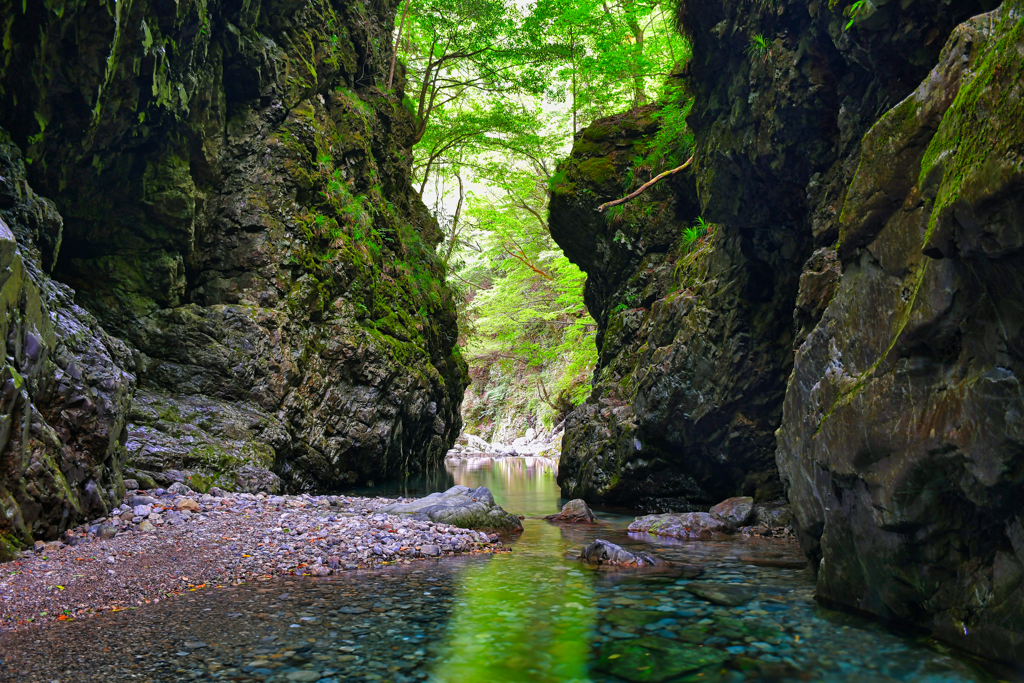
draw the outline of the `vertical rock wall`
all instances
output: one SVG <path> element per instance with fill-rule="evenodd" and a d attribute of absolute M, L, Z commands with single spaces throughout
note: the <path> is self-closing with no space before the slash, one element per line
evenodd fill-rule
<path fill-rule="evenodd" d="M 782 399 L 791 359 L 792 332 L 788 315 L 796 295 L 798 270 L 806 248 L 799 235 L 780 230 L 747 230 L 724 223 L 688 251 L 681 243 L 682 233 L 700 213 L 692 174 L 680 175 L 653 188 L 625 206 L 599 215 L 597 205 L 629 193 L 634 164 L 659 129 L 654 106 L 595 122 L 577 138 L 571 157 L 561 165 L 552 193 L 549 224 L 555 241 L 587 274 L 586 305 L 599 324 L 599 358 L 591 398 L 568 417 L 558 478 L 564 495 L 619 503 L 651 510 L 704 508 L 731 495 L 752 495 L 765 501 L 782 494 L 774 459 L 774 432 L 781 418 Z"/>
<path fill-rule="evenodd" d="M 126 455 L 124 443 L 127 411 L 136 382 L 133 359 L 127 345 L 103 332 L 95 318 L 73 302 L 71 290 L 45 276 L 41 263 L 55 261 L 61 245 L 62 221 L 52 202 L 36 196 L 26 179 L 21 153 L 0 128 L 0 339 L 4 345 L 4 363 L 0 375 L 0 554 L 0 561 L 9 559 L 22 544 L 38 538 L 52 538 L 81 519 L 105 515 L 125 495 L 121 472 Z"/>
<path fill-rule="evenodd" d="M 951 641 L 988 656 L 1019 661 L 1024 651 L 1021 591 L 1024 577 L 1019 515 L 1024 483 L 1020 444 L 1018 359 L 1020 285 L 1021 177 L 1021 5 L 1012 0 L 993 13 L 996 2 L 867 2 L 847 29 L 852 3 L 743 3 L 727 1 L 682 3 L 680 22 L 692 39 L 696 186 L 705 218 L 759 230 L 778 224 L 811 240 L 815 250 L 799 274 L 799 290 L 792 310 L 795 354 L 778 435 L 777 464 L 796 516 L 796 531 L 816 573 L 820 599 L 927 627 Z M 767 51 L 748 49 L 756 35 L 766 38 Z"/>
<path fill-rule="evenodd" d="M 414 119 L 403 102 L 404 74 L 399 64 L 394 92 L 385 92 L 396 2 L 351 3 L 329 0 L 150 0 L 128 3 L 76 1 L 25 3 L 0 0 L 6 46 L 0 70 L 1 122 L 24 153 L 29 181 L 64 216 L 59 256 L 48 233 L 39 235 L 41 268 L 75 289 L 75 301 L 130 348 L 139 386 L 128 412 L 124 447 L 130 468 L 164 483 L 181 478 L 201 487 L 323 490 L 437 465 L 460 430 L 459 406 L 467 374 L 457 348 L 456 309 L 433 250 L 442 235 L 409 182 Z"/>
<path fill-rule="evenodd" d="M 1024 87 L 1024 4 L 1011 1 L 956 28 L 935 67 L 911 95 L 885 114 L 863 138 L 859 164 L 840 213 L 838 249 L 843 273 L 824 313 L 797 352 L 779 437 L 778 460 L 796 515 L 802 544 L 817 571 L 819 596 L 831 602 L 927 626 L 946 639 L 988 656 L 1024 662 L 1024 400 L 1021 393 L 1024 327 Z"/>

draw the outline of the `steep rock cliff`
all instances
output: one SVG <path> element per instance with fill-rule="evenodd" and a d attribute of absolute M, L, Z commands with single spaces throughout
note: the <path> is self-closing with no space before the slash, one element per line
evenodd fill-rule
<path fill-rule="evenodd" d="M 780 421 L 785 381 L 790 369 L 792 334 L 789 317 L 797 291 L 797 276 L 807 248 L 798 235 L 781 230 L 750 231 L 723 224 L 688 250 L 681 242 L 682 232 L 700 213 L 692 174 L 680 174 L 652 188 L 632 202 L 603 214 L 595 211 L 600 203 L 620 197 L 644 180 L 637 163 L 660 127 L 653 106 L 596 122 L 578 136 L 569 159 L 561 164 L 552 191 L 550 218 L 551 234 L 569 257 L 588 273 L 585 295 L 588 309 L 598 322 L 599 359 L 591 398 L 568 417 L 559 474 L 563 495 L 610 501 L 648 509 L 701 509 L 732 495 L 753 495 L 764 501 L 782 496 L 774 459 L 774 432 Z"/>
<path fill-rule="evenodd" d="M 995 7 L 996 2 L 866 2 L 846 29 L 853 2 L 787 2 L 751 4 L 722 0 L 710 3 L 684 2 L 680 22 L 694 42 L 691 80 L 697 190 L 706 219 L 758 229 L 778 225 L 807 236 L 817 248 L 802 269 L 793 315 L 796 351 L 778 440 L 777 463 L 796 515 L 796 531 L 817 575 L 819 597 L 830 602 L 918 624 L 979 653 L 1019 661 L 1024 650 L 1021 588 L 1023 581 L 1019 503 L 1024 487 L 1019 430 L 1019 346 L 1021 191 L 1021 6 L 1016 0 L 957 29 L 958 24 Z M 769 48 L 757 50 L 754 37 L 763 36 Z"/>
<path fill-rule="evenodd" d="M 4 102 L 0 122 L 26 154 L 29 179 L 36 190 L 52 199 L 64 220 L 59 258 L 48 234 L 41 235 L 42 267 L 76 290 L 75 300 L 132 349 L 139 387 L 129 414 L 125 444 L 129 466 L 164 481 L 186 478 L 198 487 L 325 489 L 423 468 L 438 463 L 460 430 L 459 404 L 467 375 L 457 348 L 455 307 L 433 252 L 441 234 L 409 182 L 414 119 L 402 102 L 403 71 L 399 64 L 395 92 L 385 92 L 396 2 L 190 0 L 114 3 L 75 1 L 27 3 L 0 1 L 7 44 L 0 80 Z"/>
<path fill-rule="evenodd" d="M 936 67 L 911 95 L 885 114 L 864 137 L 858 167 L 841 210 L 838 249 L 844 271 L 821 319 L 797 352 L 777 455 L 796 513 L 802 544 L 818 571 L 818 595 L 824 599 L 888 617 L 917 622 L 980 654 L 1024 663 L 1024 404 L 1022 397 L 1024 321 L 1024 83 L 1024 3 L 1011 1 L 960 26 L 951 36 Z"/>
<path fill-rule="evenodd" d="M 125 492 L 120 472 L 126 456 L 124 442 L 127 411 L 136 382 L 133 359 L 126 344 L 105 334 L 93 316 L 73 303 L 71 290 L 45 276 L 40 263 L 56 258 L 61 244 L 62 219 L 51 202 L 35 195 L 27 181 L 20 152 L 0 128 L 0 335 L 5 349 L 0 392 L 0 561 L 9 559 L 21 545 L 42 538 L 52 538 L 82 518 L 102 516 L 119 503 Z"/>

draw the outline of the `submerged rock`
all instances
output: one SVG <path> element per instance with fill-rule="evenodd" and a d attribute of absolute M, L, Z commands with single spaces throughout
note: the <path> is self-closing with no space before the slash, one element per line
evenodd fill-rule
<path fill-rule="evenodd" d="M 596 521 L 596 517 L 584 500 L 580 499 L 574 499 L 565 504 L 560 512 L 554 515 L 549 515 L 545 519 L 550 521 L 572 523 L 592 523 Z"/>
<path fill-rule="evenodd" d="M 716 605 L 734 607 L 742 605 L 751 600 L 755 596 L 756 592 L 748 588 L 721 583 L 690 582 L 685 585 L 685 590 Z"/>
<path fill-rule="evenodd" d="M 628 551 L 617 545 L 601 539 L 597 539 L 583 549 L 579 558 L 588 564 L 597 565 L 605 565 L 627 567 L 644 567 L 664 565 L 664 562 L 652 556 L 641 553 L 635 553 Z"/>
<path fill-rule="evenodd" d="M 706 513 L 695 512 L 679 514 L 670 513 L 644 516 L 637 518 L 629 525 L 628 530 L 632 532 L 646 532 L 657 535 L 685 539 L 711 539 L 734 533 L 734 527 Z"/>
<path fill-rule="evenodd" d="M 730 658 L 729 654 L 721 650 L 709 647 L 697 648 L 690 644 L 658 636 L 645 636 L 636 640 L 612 640 L 602 646 L 594 668 L 625 680 L 637 683 L 659 683 L 676 678 L 686 673 L 724 662 Z"/>
<path fill-rule="evenodd" d="M 522 524 L 517 516 L 505 511 L 495 503 L 493 496 L 487 487 L 472 488 L 456 485 L 443 492 L 436 492 L 422 498 L 381 508 L 381 512 L 398 515 L 411 515 L 416 518 L 454 525 L 461 528 L 486 529 L 501 531 L 518 532 L 522 531 Z"/>

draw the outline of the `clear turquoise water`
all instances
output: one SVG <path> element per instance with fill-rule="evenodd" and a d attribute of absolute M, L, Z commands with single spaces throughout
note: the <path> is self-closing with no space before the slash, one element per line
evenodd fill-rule
<path fill-rule="evenodd" d="M 739 538 L 725 542 L 669 542 L 624 531 L 631 517 L 597 509 L 602 524 L 595 527 L 558 527 L 540 519 L 561 506 L 553 463 L 535 458 L 465 461 L 425 481 L 388 482 L 363 493 L 414 495 L 452 485 L 488 486 L 504 509 L 527 516 L 512 553 L 423 561 L 373 572 L 353 572 L 326 579 L 292 578 L 187 596 L 132 612 L 107 614 L 60 629 L 46 629 L 5 639 L 0 648 L 0 680 L 119 681 L 373 681 L 457 683 L 485 681 L 706 682 L 781 681 L 960 683 L 1024 680 L 1019 673 L 961 655 L 924 636 L 889 631 L 872 621 L 823 609 L 813 601 L 813 583 L 806 569 L 772 565 L 792 565 L 802 557 L 792 542 Z M 597 536 L 700 569 L 700 583 L 727 584 L 749 593 L 750 600 L 737 607 L 715 606 L 691 594 L 682 575 L 596 571 L 575 561 L 580 549 Z"/>

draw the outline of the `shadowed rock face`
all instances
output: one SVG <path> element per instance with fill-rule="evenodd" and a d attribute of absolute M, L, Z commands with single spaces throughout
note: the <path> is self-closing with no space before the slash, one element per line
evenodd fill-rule
<path fill-rule="evenodd" d="M 883 116 L 863 139 L 859 167 L 847 192 L 840 223 L 841 280 L 821 319 L 798 350 L 779 437 L 778 461 L 793 505 L 799 539 L 818 574 L 818 594 L 827 600 L 885 616 L 918 622 L 950 640 L 987 656 L 1024 661 L 1024 401 L 1021 397 L 1024 287 L 1024 105 L 1024 4 L 1017 1 L 961 25 L 951 36 L 938 63 L 913 94 Z"/>
<path fill-rule="evenodd" d="M 591 397 L 567 418 L 558 479 L 564 495 L 658 510 L 701 510 L 734 495 L 751 495 L 762 501 L 782 496 L 774 459 L 774 432 L 781 419 L 781 405 L 791 357 L 792 335 L 790 317 L 806 248 L 798 234 L 779 230 L 745 231 L 723 225 L 687 253 L 681 248 L 680 235 L 699 213 L 693 176 L 680 174 L 646 192 L 621 210 L 598 214 L 598 204 L 621 196 L 634 157 L 658 130 L 652 106 L 623 115 L 597 121 L 578 136 L 571 157 L 558 167 L 561 180 L 553 188 L 549 221 L 553 238 L 588 275 L 585 293 L 588 309 L 598 322 L 599 359 Z"/>
<path fill-rule="evenodd" d="M 30 159 L 28 178 L 64 218 L 63 234 L 37 230 L 42 266 L 76 290 L 75 300 L 131 348 L 140 390 L 126 429 L 129 464 L 141 472 L 183 471 L 192 485 L 247 489 L 260 483 L 297 490 L 319 490 L 438 466 L 460 429 L 459 407 L 467 373 L 457 349 L 456 309 L 433 250 L 441 234 L 409 182 L 414 120 L 402 104 L 403 70 L 394 93 L 385 93 L 394 2 L 348 3 L 339 0 L 228 2 L 146 0 L 117 6 L 115 18 L 103 3 L 68 2 L 61 13 L 3 0 L 1 14 L 12 17 L 10 60 L 0 66 L 1 124 Z"/>
<path fill-rule="evenodd" d="M 27 182 L 21 156 L 4 131 L 0 128 L 0 334 L 6 355 L 0 380 L 0 561 L 9 559 L 19 547 L 36 539 L 53 538 L 83 518 L 103 516 L 119 503 L 125 492 L 120 470 L 126 455 L 124 444 L 126 415 L 136 382 L 133 359 L 126 344 L 106 334 L 92 315 L 72 302 L 72 291 L 43 274 L 42 262 L 53 262 L 59 250 L 62 222 L 52 203 L 35 196 Z"/>

